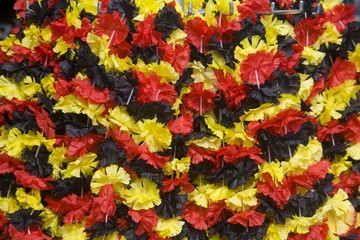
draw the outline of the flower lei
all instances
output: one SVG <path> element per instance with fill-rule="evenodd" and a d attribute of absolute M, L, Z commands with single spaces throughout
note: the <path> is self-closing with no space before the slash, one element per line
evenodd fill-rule
<path fill-rule="evenodd" d="M 354 6 L 328 0 L 305 0 L 303 13 L 298 15 L 262 15 L 257 13 L 270 11 L 270 0 L 235 1 L 234 13 L 229 15 L 229 1 L 193 1 L 194 15 L 186 15 L 174 0 L 103 0 L 98 13 L 96 0 L 31 0 L 27 10 L 24 0 L 17 0 L 14 7 L 17 12 L 19 23 L 8 37 L 1 42 L 0 61 L 0 239 L 10 239 L 211 239 L 358 239 L 360 222 L 357 213 L 360 209 L 359 191 L 360 175 L 360 97 L 359 93 L 360 51 L 360 23 L 354 21 Z M 276 8 L 286 9 L 298 7 L 300 1 L 276 0 Z M 314 13 L 318 4 L 322 4 L 320 14 Z M 204 16 L 196 10 L 205 7 Z"/>

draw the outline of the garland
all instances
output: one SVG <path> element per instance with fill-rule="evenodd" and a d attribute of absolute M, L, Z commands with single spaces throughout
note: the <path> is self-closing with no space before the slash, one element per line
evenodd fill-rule
<path fill-rule="evenodd" d="M 360 60 L 360 22 L 355 22 L 353 5 L 342 5 L 341 0 L 304 0 L 304 13 L 296 15 L 262 15 L 257 13 L 270 11 L 270 2 L 266 0 L 234 1 L 236 11 L 229 16 L 229 1 L 193 1 L 194 15 L 184 14 L 177 2 L 169 0 L 103 0 L 99 14 L 96 0 L 31 0 L 27 11 L 24 0 L 17 0 L 14 6 L 19 23 L 8 37 L 1 42 L 0 61 L 0 239 L 190 239 L 358 239 L 360 222 L 357 214 L 360 210 L 359 188 L 360 178 L 360 88 L 359 84 Z M 291 0 L 276 0 L 276 7 L 281 9 L 298 8 L 299 2 Z M 314 14 L 318 4 L 322 4 L 320 14 Z M 206 13 L 202 15 L 196 10 L 204 7 Z"/>

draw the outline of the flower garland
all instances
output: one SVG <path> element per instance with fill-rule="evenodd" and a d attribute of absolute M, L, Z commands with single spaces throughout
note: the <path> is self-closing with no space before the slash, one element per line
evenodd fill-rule
<path fill-rule="evenodd" d="M 234 13 L 229 15 L 229 0 L 193 0 L 194 15 L 186 15 L 174 0 L 103 0 L 98 13 L 96 0 L 31 0 L 27 11 L 24 0 L 17 0 L 14 7 L 17 12 L 19 24 L 7 38 L 1 41 L 0 62 L 0 239 L 221 239 L 358 239 L 360 235 L 358 213 L 360 209 L 359 187 L 360 179 L 360 88 L 359 84 L 360 60 L 360 22 L 355 22 L 353 5 L 343 5 L 341 0 L 304 0 L 304 13 L 296 15 L 263 15 L 257 13 L 270 11 L 270 0 L 234 1 Z M 276 0 L 276 7 L 281 9 L 298 8 L 299 0 Z M 200 14 L 197 10 L 204 7 L 205 15 Z M 320 3 L 321 12 L 313 14 Z"/>

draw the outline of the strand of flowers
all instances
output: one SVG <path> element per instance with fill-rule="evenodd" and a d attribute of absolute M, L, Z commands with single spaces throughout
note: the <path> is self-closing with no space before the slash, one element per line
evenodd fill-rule
<path fill-rule="evenodd" d="M 0 233 L 1 239 L 181 239 L 336 239 L 358 239 L 360 234 L 357 213 L 359 209 L 358 189 L 360 180 L 360 127 L 358 74 L 360 70 L 360 23 L 354 20 L 354 6 L 328 0 L 304 1 L 304 13 L 292 16 L 258 15 L 271 9 L 268 0 L 234 1 L 234 13 L 229 15 L 229 1 L 193 1 L 194 15 L 184 14 L 176 1 L 148 0 L 104 0 L 97 11 L 98 1 L 32 0 L 27 10 L 25 0 L 17 0 L 14 7 L 17 11 L 19 23 L 11 35 L 1 42 L 0 61 Z M 296 8 L 299 2 L 278 0 L 277 7 L 285 9 Z M 313 13 L 321 3 L 321 14 Z M 205 7 L 204 16 L 195 10 Z"/>

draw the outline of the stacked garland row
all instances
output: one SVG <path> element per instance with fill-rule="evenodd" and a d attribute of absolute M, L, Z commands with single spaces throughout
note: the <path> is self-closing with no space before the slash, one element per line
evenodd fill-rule
<path fill-rule="evenodd" d="M 230 14 L 229 0 L 192 1 L 194 15 L 185 14 L 174 0 L 104 0 L 98 9 L 98 0 L 31 0 L 27 10 L 25 0 L 17 0 L 14 7 L 17 12 L 17 25 L 9 36 L 0 43 L 0 239 L 292 239 L 356 239 L 360 237 L 358 214 L 360 210 L 359 188 L 360 178 L 360 89 L 359 82 L 360 62 L 360 22 L 355 22 L 353 5 L 343 5 L 341 0 L 304 0 L 304 13 L 294 15 L 272 15 L 260 14 L 270 11 L 270 0 L 234 1 L 234 12 Z M 299 1 L 276 0 L 276 9 L 299 8 Z M 203 8 L 205 15 L 196 11 Z"/>

